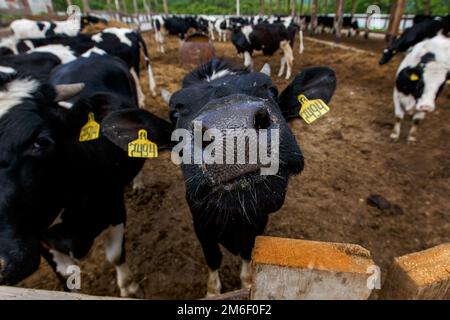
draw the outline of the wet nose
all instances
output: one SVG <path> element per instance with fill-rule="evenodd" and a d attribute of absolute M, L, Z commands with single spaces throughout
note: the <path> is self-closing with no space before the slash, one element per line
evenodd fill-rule
<path fill-rule="evenodd" d="M 204 112 L 194 120 L 200 122 L 203 133 L 211 129 L 217 130 L 221 132 L 223 136 L 223 164 L 217 163 L 207 164 L 205 168 L 208 175 L 215 184 L 225 183 L 251 172 L 258 171 L 262 166 L 257 158 L 254 154 L 258 151 L 252 147 L 258 146 L 259 136 L 259 130 L 271 128 L 274 122 L 264 101 L 242 100 L 233 103 L 225 102 Z M 227 134 L 234 134 L 239 140 L 239 136 L 246 137 L 240 141 L 247 141 L 239 143 L 233 139 L 228 139 Z M 202 149 L 204 150 L 212 141 L 203 142 Z M 249 134 L 249 130 L 254 129 L 253 134 Z M 249 154 L 253 154 L 252 158 Z M 233 143 L 229 144 L 231 140 Z"/>
<path fill-rule="evenodd" d="M 418 108 L 419 111 L 424 112 L 430 112 L 434 111 L 434 107 L 429 105 L 420 105 Z"/>
<path fill-rule="evenodd" d="M 216 129 L 220 130 L 233 129 L 268 129 L 272 123 L 267 106 L 259 102 L 247 102 L 240 105 L 234 105 L 214 110 L 210 110 L 205 112 L 194 120 L 195 121 L 201 122 L 202 128 L 205 131 L 209 129 Z"/>

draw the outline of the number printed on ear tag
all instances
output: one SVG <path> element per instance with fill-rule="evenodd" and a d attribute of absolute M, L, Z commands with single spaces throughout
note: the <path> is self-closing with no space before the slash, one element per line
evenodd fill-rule
<path fill-rule="evenodd" d="M 95 118 L 94 113 L 90 112 L 88 115 L 88 121 L 82 128 L 80 132 L 79 140 L 80 142 L 84 142 L 94 140 L 99 138 L 100 132 L 100 126 L 95 120 Z"/>
<path fill-rule="evenodd" d="M 324 101 L 320 99 L 309 100 L 303 95 L 298 95 L 298 101 L 300 102 L 301 106 L 299 114 L 305 121 L 306 123 L 310 124 L 327 113 L 330 109 Z"/>
<path fill-rule="evenodd" d="M 128 144 L 128 156 L 134 158 L 154 158 L 158 157 L 158 148 L 156 143 L 152 142 L 147 139 L 147 131 L 143 129 L 138 132 L 138 139 L 133 141 Z"/>

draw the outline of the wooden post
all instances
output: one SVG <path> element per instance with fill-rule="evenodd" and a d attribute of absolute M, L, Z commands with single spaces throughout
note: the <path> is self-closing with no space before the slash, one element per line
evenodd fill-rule
<path fill-rule="evenodd" d="M 318 0 L 312 0 L 311 3 L 311 19 L 310 25 L 311 27 L 310 32 L 311 36 L 314 32 L 317 26 L 317 4 Z"/>
<path fill-rule="evenodd" d="M 291 0 L 286 0 L 287 4 L 287 12 L 286 10 L 288 16 L 291 12 Z"/>
<path fill-rule="evenodd" d="M 138 3 L 137 0 L 133 0 L 133 4 L 134 14 L 138 28 L 140 28 L 139 13 Z"/>
<path fill-rule="evenodd" d="M 296 0 L 292 0 L 292 8 L 291 13 L 292 17 L 295 17 L 296 15 Z"/>
<path fill-rule="evenodd" d="M 264 15 L 264 0 L 259 0 L 259 14 L 260 16 Z"/>
<path fill-rule="evenodd" d="M 355 14 L 356 8 L 356 0 L 352 0 L 351 15 L 352 18 Z"/>
<path fill-rule="evenodd" d="M 334 22 L 334 28 L 336 35 L 336 40 L 339 41 L 340 41 L 343 21 L 344 1 L 345 0 L 336 0 L 336 6 Z"/>
<path fill-rule="evenodd" d="M 87 15 L 90 11 L 90 7 L 89 0 L 83 0 L 82 3 L 83 10 L 83 14 Z"/>
<path fill-rule="evenodd" d="M 328 0 L 325 0 L 324 2 L 323 13 L 325 16 L 328 15 Z"/>
<path fill-rule="evenodd" d="M 168 0 L 163 0 L 163 4 L 164 10 L 165 15 L 168 15 L 169 13 L 168 4 Z"/>
<path fill-rule="evenodd" d="M 424 13 L 425 15 L 429 15 L 431 14 L 430 5 L 430 0 L 424 0 Z"/>
<path fill-rule="evenodd" d="M 304 0 L 301 0 L 300 2 L 299 15 L 302 16 L 303 16 L 303 8 Z"/>
<path fill-rule="evenodd" d="M 14 287 L 0 286 L 0 300 L 128 300 L 115 297 L 108 297 L 94 296 L 81 294 L 56 291 L 39 290 L 35 289 L 29 289 Z"/>
<path fill-rule="evenodd" d="M 240 0 L 236 0 L 236 15 L 239 16 L 240 16 Z"/>
<path fill-rule="evenodd" d="M 122 0 L 122 5 L 123 13 L 127 16 L 129 16 L 129 13 L 127 5 L 126 0 Z"/>
<path fill-rule="evenodd" d="M 406 3 L 406 0 L 395 0 L 393 4 L 392 3 L 391 14 L 389 24 L 389 26 L 387 30 L 385 38 L 386 42 L 391 42 L 397 36 L 399 29 L 400 23 L 402 19 L 403 14 Z"/>
<path fill-rule="evenodd" d="M 110 16 L 111 16 L 113 11 L 112 12 L 112 7 L 111 0 L 107 0 L 107 11 Z"/>
<path fill-rule="evenodd" d="M 72 0 L 66 0 L 66 3 L 68 7 L 72 5 Z"/>
<path fill-rule="evenodd" d="M 276 10 L 276 14 L 279 15 L 280 15 L 281 6 L 280 1 L 281 3 L 281 0 L 277 0 Z"/>
<path fill-rule="evenodd" d="M 252 256 L 253 278 L 253 285 L 251 289 L 251 300 L 260 299 L 264 300 L 271 299 L 338 300 L 349 299 L 353 300 L 366 299 L 370 296 L 372 289 L 373 270 L 375 266 L 369 251 L 357 245 L 349 244 L 320 242 L 270 237 L 263 236 L 256 239 L 255 245 Z"/>
<path fill-rule="evenodd" d="M 273 12 L 272 4 L 272 0 L 269 0 L 269 16 L 272 16 Z"/>
<path fill-rule="evenodd" d="M 450 299 L 450 242 L 422 251 L 395 258 L 389 269 L 380 294 L 380 299 L 400 299 L 404 300 L 419 299 L 446 300 Z"/>

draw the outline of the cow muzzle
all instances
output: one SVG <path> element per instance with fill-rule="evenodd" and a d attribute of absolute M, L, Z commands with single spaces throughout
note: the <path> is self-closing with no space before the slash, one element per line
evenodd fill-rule
<path fill-rule="evenodd" d="M 208 149 L 212 147 L 220 155 L 202 165 L 203 171 L 215 185 L 227 183 L 251 173 L 259 174 L 260 169 L 268 164 L 261 161 L 261 153 L 265 151 L 264 155 L 270 154 L 273 143 L 271 139 L 274 130 L 279 130 L 278 119 L 271 111 L 269 101 L 241 95 L 236 95 L 207 105 L 202 113 L 194 119 L 194 126 L 201 126 L 203 141 L 201 148 L 205 159 Z M 265 138 L 266 149 L 262 151 L 260 141 Z"/>
<path fill-rule="evenodd" d="M 429 113 L 434 111 L 435 107 L 430 105 L 419 105 L 417 108 L 418 111 L 420 112 L 424 112 Z"/>

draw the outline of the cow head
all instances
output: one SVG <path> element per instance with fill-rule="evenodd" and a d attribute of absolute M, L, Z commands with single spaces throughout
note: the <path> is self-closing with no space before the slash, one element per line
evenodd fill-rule
<path fill-rule="evenodd" d="M 450 66 L 436 61 L 434 53 L 426 53 L 421 59 L 420 63 L 415 66 L 409 66 L 400 70 L 397 76 L 396 83 L 397 89 L 404 94 L 413 96 L 416 102 L 415 107 L 415 112 L 431 112 L 435 110 L 435 100 L 450 77 Z"/>
<path fill-rule="evenodd" d="M 73 177 L 98 167 L 93 164 L 99 161 L 103 168 L 106 163 L 101 160 L 116 154 L 122 155 L 125 160 L 127 156 L 103 135 L 96 140 L 88 142 L 79 142 L 80 130 L 86 123 L 90 112 L 95 113 L 95 120 L 100 124 L 118 102 L 105 93 L 99 93 L 86 97 L 73 100 L 74 104 L 66 102 L 83 89 L 83 84 L 52 85 L 41 83 L 31 78 L 20 78 L 13 72 L 5 73 L 0 71 L 0 285 L 13 284 L 23 279 L 37 269 L 40 259 L 41 240 L 45 237 L 45 232 L 66 204 L 66 196 L 73 187 Z M 116 158 L 115 167 L 122 161 Z M 67 110 L 68 104 L 73 106 Z M 151 130 L 148 135 L 153 136 Z"/>
<path fill-rule="evenodd" d="M 52 221 L 58 202 L 56 175 L 60 174 L 57 169 L 60 165 L 58 154 L 59 133 L 60 127 L 58 123 L 56 114 L 51 111 L 57 109 L 56 102 L 58 98 L 57 89 L 47 85 L 42 85 L 37 81 L 30 78 L 19 78 L 14 72 L 0 74 L 0 284 L 13 284 L 27 276 L 37 268 L 40 260 L 38 236 Z M 70 94 L 64 97 L 77 93 L 73 85 Z"/>
<path fill-rule="evenodd" d="M 101 23 L 106 25 L 108 23 L 107 20 L 106 20 L 102 18 L 90 15 L 83 15 L 80 20 L 80 30 L 83 30 L 86 26 L 90 25 L 97 24 Z"/>
<path fill-rule="evenodd" d="M 199 217 L 198 221 L 205 225 L 212 223 L 218 226 L 224 226 L 228 223 L 251 223 L 265 214 L 278 210 L 283 204 L 289 176 L 300 173 L 303 168 L 303 157 L 299 146 L 286 121 L 298 117 L 300 105 L 297 99 L 298 95 L 302 94 L 311 99 L 322 99 L 329 102 L 335 89 L 336 79 L 333 70 L 324 67 L 308 68 L 296 76 L 292 83 L 280 94 L 268 75 L 268 67 L 263 68 L 263 72 L 251 72 L 245 69 L 236 68 L 222 60 L 214 59 L 208 63 L 193 71 L 183 79 L 183 88 L 169 97 L 165 92 L 165 97 L 170 98 L 169 115 L 175 130 L 171 138 L 180 142 L 172 150 L 173 159 L 181 162 L 186 188 L 187 200 L 193 214 Z M 250 146 L 258 145 L 262 149 L 265 142 L 267 154 L 278 163 L 274 172 L 268 169 L 272 163 L 264 162 L 259 158 L 255 162 L 250 160 Z M 217 148 L 212 151 L 212 146 L 219 144 L 229 137 L 228 133 L 237 134 L 237 140 L 248 132 L 255 133 L 242 137 L 245 142 L 228 145 L 228 140 L 222 149 L 223 158 Z M 195 163 L 195 155 L 199 152 L 205 157 L 218 155 L 219 161 Z M 111 134 L 111 139 L 120 140 L 119 128 L 115 128 L 116 134 Z M 181 138 L 184 134 L 189 135 L 193 140 Z M 200 134 L 200 141 L 195 141 L 195 134 Z M 226 153 L 231 153 L 229 164 Z M 266 132 L 264 139 L 259 133 Z M 278 141 L 278 148 L 272 148 Z M 243 161 L 236 160 L 241 156 Z"/>
<path fill-rule="evenodd" d="M 385 48 L 383 51 L 383 54 L 379 62 L 380 65 L 383 65 L 390 61 L 398 52 L 396 49 L 389 48 Z"/>
<path fill-rule="evenodd" d="M 176 129 L 187 130 L 195 135 L 195 129 L 204 133 L 201 148 L 206 153 L 212 139 L 225 139 L 229 129 L 241 136 L 251 131 L 256 134 L 243 138 L 248 139 L 248 143 L 229 145 L 227 140 L 223 149 L 232 154 L 233 163 L 227 163 L 228 159 L 222 159 L 224 164 L 183 163 L 182 167 L 186 186 L 187 200 L 193 214 L 202 218 L 200 223 L 222 225 L 239 222 L 255 221 L 265 214 L 278 210 L 283 204 L 289 176 L 300 173 L 303 169 L 303 157 L 299 146 L 286 121 L 298 117 L 299 105 L 297 98 L 300 93 L 312 99 L 321 98 L 329 102 L 335 88 L 335 76 L 333 71 L 327 68 L 309 68 L 300 73 L 286 89 L 280 94 L 268 75 L 267 66 L 260 72 L 251 72 L 245 69 L 236 68 L 221 60 L 213 59 L 207 64 L 192 72 L 184 78 L 182 89 L 171 96 L 169 110 L 170 118 Z M 263 164 L 260 158 L 256 161 L 251 162 L 249 154 L 251 146 L 257 144 L 261 149 L 265 139 L 267 143 L 267 152 L 277 164 L 275 170 L 267 174 L 266 169 L 274 163 Z M 208 132 L 213 131 L 224 134 L 220 138 L 214 134 L 208 137 Z M 188 146 L 195 155 L 196 141 Z M 244 162 L 239 163 L 238 157 L 243 155 Z M 278 141 L 271 134 L 276 132 Z M 267 136 L 258 135 L 265 131 Z M 279 145 L 272 149 L 274 143 Z"/>

